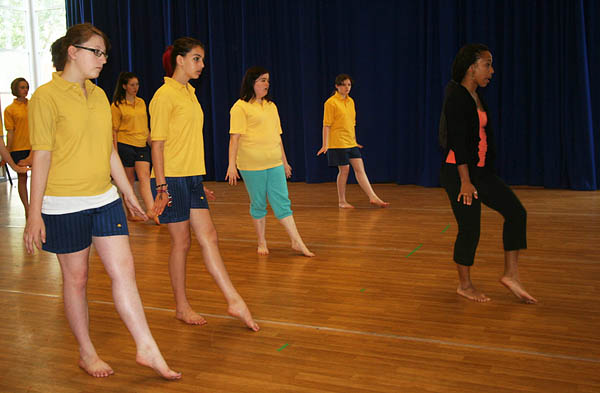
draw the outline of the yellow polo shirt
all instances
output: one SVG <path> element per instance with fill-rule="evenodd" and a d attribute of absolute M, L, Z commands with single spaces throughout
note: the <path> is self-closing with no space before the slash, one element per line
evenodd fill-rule
<path fill-rule="evenodd" d="M 236 160 L 238 168 L 242 170 L 262 170 L 276 167 L 282 165 L 281 136 L 282 130 L 276 105 L 263 99 L 261 104 L 253 100 L 249 102 L 239 99 L 230 110 L 230 134 L 240 134 L 237 156 Z"/>
<path fill-rule="evenodd" d="M 351 148 L 357 146 L 355 133 L 356 117 L 355 105 L 353 99 L 349 96 L 345 99 L 337 92 L 327 100 L 324 105 L 324 110 L 323 125 L 330 127 L 328 144 L 328 148 Z"/>
<path fill-rule="evenodd" d="M 10 149 L 11 152 L 16 151 L 31 150 L 31 146 L 29 137 L 28 122 L 28 101 L 23 103 L 15 99 L 12 104 L 5 109 L 4 114 L 5 127 L 7 131 L 12 130 L 13 134 L 12 145 Z"/>
<path fill-rule="evenodd" d="M 166 177 L 183 177 L 201 175 L 206 174 L 204 159 L 203 130 L 204 114 L 195 94 L 195 90 L 189 83 L 184 85 L 169 77 L 164 77 L 164 83 L 155 93 L 150 103 L 151 129 L 151 137 L 153 141 L 165 141 L 164 150 L 164 173 Z M 153 169 L 151 177 L 155 177 Z"/>
<path fill-rule="evenodd" d="M 146 105 L 143 99 L 136 97 L 133 105 L 126 100 L 121 101 L 117 107 L 114 102 L 111 106 L 113 130 L 118 130 L 117 135 L 117 141 L 126 144 L 138 147 L 142 147 L 146 146 L 147 140 L 149 134 L 148 123 L 148 119 L 146 109 Z"/>
<path fill-rule="evenodd" d="M 110 104 L 103 90 L 88 80 L 84 81 L 88 97 L 86 98 L 79 84 L 67 81 L 61 77 L 62 72 L 54 72 L 51 81 L 39 87 L 32 96 L 29 108 L 29 132 L 33 150 L 52 151 L 52 156 L 45 195 L 50 196 L 95 196 L 106 192 L 111 188 L 110 169 L 110 157 L 112 150 L 112 130 Z"/>

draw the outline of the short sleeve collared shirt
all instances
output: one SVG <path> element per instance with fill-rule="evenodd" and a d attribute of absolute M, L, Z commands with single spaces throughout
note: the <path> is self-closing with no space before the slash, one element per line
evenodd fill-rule
<path fill-rule="evenodd" d="M 117 107 L 114 102 L 111 106 L 113 130 L 118 130 L 117 137 L 118 142 L 138 147 L 143 147 L 146 145 L 149 132 L 148 125 L 148 119 L 146 109 L 146 105 L 143 99 L 136 97 L 133 105 L 126 100 L 121 101 Z"/>
<path fill-rule="evenodd" d="M 276 167 L 282 165 L 281 137 L 282 131 L 277 108 L 273 102 L 264 100 L 260 103 L 253 100 L 249 102 L 239 99 L 230 110 L 230 134 L 240 134 L 236 163 L 240 170 L 262 170 Z"/>
<path fill-rule="evenodd" d="M 182 177 L 202 175 L 206 174 L 204 158 L 203 131 L 204 114 L 195 94 L 195 90 L 189 83 L 184 85 L 169 77 L 164 77 L 165 83 L 155 93 L 150 103 L 151 129 L 151 137 L 153 141 L 164 141 L 164 172 L 166 177 Z M 154 170 L 151 176 L 154 177 Z"/>
<path fill-rule="evenodd" d="M 54 72 L 51 81 L 39 87 L 32 96 L 29 106 L 29 131 L 32 149 L 51 151 L 52 156 L 45 193 L 48 196 L 93 196 L 103 194 L 111 188 L 110 167 L 110 158 L 112 151 L 112 136 L 110 104 L 103 90 L 88 80 L 85 81 L 86 97 L 80 85 L 63 79 L 60 72 Z"/>
<path fill-rule="evenodd" d="M 330 126 L 328 148 L 351 148 L 357 146 L 355 133 L 356 117 L 355 105 L 353 100 L 349 95 L 345 99 L 337 92 L 327 100 L 324 105 L 324 109 L 323 126 Z"/>
<path fill-rule="evenodd" d="M 13 131 L 13 139 L 10 151 L 17 151 L 30 150 L 31 148 L 28 126 L 28 101 L 22 102 L 15 99 L 12 104 L 7 107 L 6 108 L 4 113 L 5 125 L 7 131 Z"/>

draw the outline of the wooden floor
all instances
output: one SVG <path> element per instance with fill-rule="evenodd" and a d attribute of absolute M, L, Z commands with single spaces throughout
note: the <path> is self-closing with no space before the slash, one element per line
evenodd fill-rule
<path fill-rule="evenodd" d="M 220 238 L 220 250 L 236 286 L 263 329 L 255 334 L 225 314 L 226 303 L 203 265 L 199 245 L 194 245 L 188 259 L 188 293 L 194 307 L 205 315 L 209 323 L 203 327 L 187 326 L 175 320 L 167 267 L 169 240 L 167 228 L 144 224 L 130 224 L 131 242 L 136 262 L 137 279 L 151 329 L 171 367 L 184 373 L 181 381 L 168 383 L 134 362 L 135 346 L 114 308 L 108 278 L 96 253 L 92 253 L 89 286 L 89 302 L 92 336 L 100 355 L 116 370 L 113 377 L 94 380 L 77 367 L 77 346 L 65 319 L 62 303 L 60 270 L 54 256 L 47 253 L 26 256 L 21 239 L 25 221 L 16 189 L 0 183 L 0 309 L 0 392 L 295 392 L 600 392 L 600 193 L 526 188 L 515 189 L 528 211 L 528 248 L 521 256 L 522 282 L 541 302 L 535 306 L 521 304 L 498 283 L 503 267 L 501 217 L 485 207 L 482 216 L 482 234 L 474 269 L 474 282 L 492 298 L 491 304 L 475 304 L 454 294 L 457 282 L 451 255 L 457 228 L 443 189 L 385 184 L 374 187 L 382 198 L 393 203 L 389 209 L 371 209 L 357 185 L 349 185 L 348 200 L 358 208 L 349 212 L 337 209 L 335 184 L 289 184 L 294 216 L 304 240 L 318 256 L 311 259 L 298 256 L 290 248 L 284 231 L 270 212 L 266 230 L 271 252 L 267 258 L 255 255 L 255 238 L 244 187 L 209 182 L 219 199 L 210 206 Z"/>

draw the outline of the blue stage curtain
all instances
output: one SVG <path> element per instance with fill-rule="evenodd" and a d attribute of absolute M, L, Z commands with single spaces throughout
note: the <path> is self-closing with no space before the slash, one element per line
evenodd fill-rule
<path fill-rule="evenodd" d="M 229 109 L 238 97 L 240 82 L 246 68 L 260 64 L 271 71 L 271 93 L 280 111 L 285 148 L 294 171 L 292 180 L 311 182 L 335 181 L 336 169 L 327 167 L 326 159 L 315 155 L 321 145 L 323 103 L 333 91 L 333 80 L 338 73 L 348 73 L 356 79 L 351 94 L 357 105 L 357 141 L 365 146 L 362 152 L 370 181 L 437 186 L 441 152 L 437 145 L 437 129 L 444 89 L 455 53 L 466 42 L 482 42 L 491 48 L 496 73 L 486 92 L 498 148 L 497 171 L 508 183 L 595 191 L 600 184 L 600 28 L 600 6 L 597 0 L 503 0 L 435 0 L 396 1 L 369 0 L 66 0 L 68 25 L 89 21 L 105 31 L 112 41 L 111 57 L 97 83 L 111 96 L 120 70 L 130 70 L 140 76 L 140 96 L 148 102 L 162 82 L 161 54 L 166 46 L 179 36 L 196 36 L 206 44 L 206 67 L 200 79 L 192 82 L 205 112 L 205 151 L 208 179 L 223 180 L 227 168 Z"/>

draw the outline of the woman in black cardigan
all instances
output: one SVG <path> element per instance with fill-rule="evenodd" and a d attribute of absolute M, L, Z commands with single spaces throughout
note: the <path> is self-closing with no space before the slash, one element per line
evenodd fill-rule
<path fill-rule="evenodd" d="M 473 264 L 480 233 L 481 203 L 499 212 L 504 218 L 503 241 L 505 253 L 505 270 L 500 282 L 525 303 L 537 303 L 537 300 L 527 293 L 520 283 L 518 268 L 518 250 L 526 248 L 526 211 L 515 194 L 494 172 L 495 148 L 492 128 L 489 123 L 489 109 L 477 92 L 477 87 L 486 87 L 493 76 L 492 56 L 488 48 L 481 44 L 469 44 L 460 49 L 452 65 L 452 79 L 446 87 L 445 96 L 440 122 L 440 143 L 444 150 L 444 160 L 440 173 L 441 183 L 447 193 L 459 228 L 454 250 L 454 260 L 457 265 L 459 280 L 457 293 L 471 300 L 479 302 L 486 302 L 491 299 L 473 286 L 470 276 L 470 268 Z"/>

